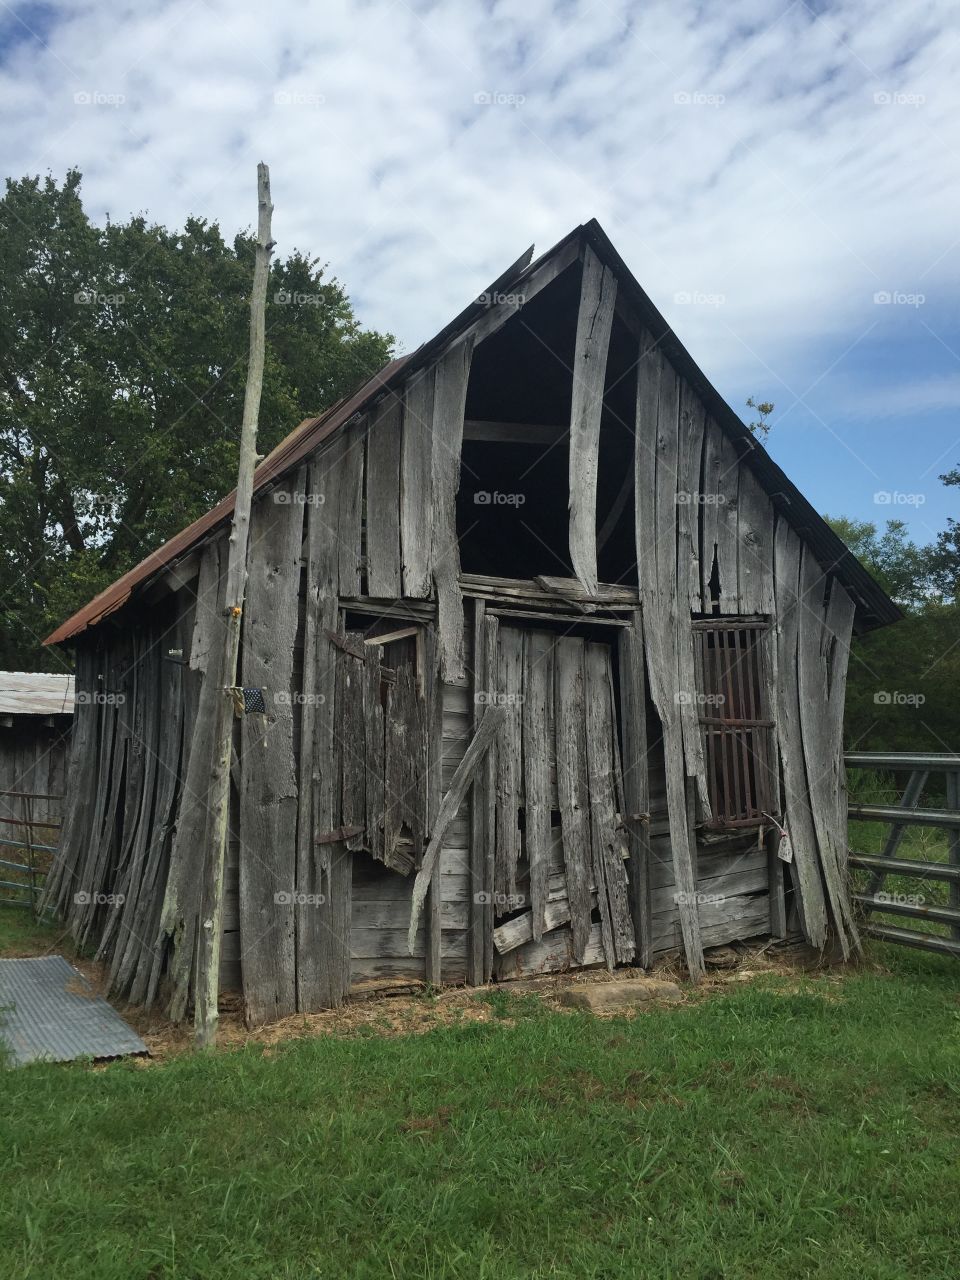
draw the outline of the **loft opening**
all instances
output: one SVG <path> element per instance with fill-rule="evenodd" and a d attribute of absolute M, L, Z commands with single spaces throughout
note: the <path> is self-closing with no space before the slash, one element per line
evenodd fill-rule
<path fill-rule="evenodd" d="M 575 262 L 474 351 L 467 393 L 457 520 L 462 571 L 499 577 L 573 576 L 569 550 L 569 424 L 582 266 Z M 636 387 L 637 342 L 618 313 L 614 319 L 608 354 L 598 462 L 597 524 L 599 577 L 603 582 L 636 583 L 632 478 Z"/>

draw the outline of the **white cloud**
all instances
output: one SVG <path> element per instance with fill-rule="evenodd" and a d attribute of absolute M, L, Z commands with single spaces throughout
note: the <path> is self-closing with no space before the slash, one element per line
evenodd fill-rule
<path fill-rule="evenodd" d="M 364 322 L 395 331 L 409 348 L 433 333 L 533 240 L 541 251 L 579 222 L 597 215 L 638 278 L 712 377 L 772 387 L 799 365 L 827 364 L 876 321 L 875 291 L 923 289 L 931 299 L 929 317 L 958 284 L 956 158 L 952 148 L 960 54 L 946 0 L 913 4 L 844 0 L 830 6 L 760 1 L 709 7 L 687 0 L 638 6 L 623 0 L 458 1 L 457 5 L 397 0 L 329 0 L 321 5 L 277 0 L 266 9 L 243 0 L 175 0 L 127 9 L 61 0 L 39 41 L 19 33 L 0 71 L 8 175 L 82 167 L 87 204 L 98 215 L 140 211 L 173 226 L 192 212 L 218 218 L 228 233 L 255 220 L 255 161 L 270 162 L 280 252 L 297 247 L 325 259 L 353 294 Z M 676 304 L 677 292 L 723 297 L 721 305 Z M 75 103 L 77 93 L 123 97 L 120 103 Z"/>

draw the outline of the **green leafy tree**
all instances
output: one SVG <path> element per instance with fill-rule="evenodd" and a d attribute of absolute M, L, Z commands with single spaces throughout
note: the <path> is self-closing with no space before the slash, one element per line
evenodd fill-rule
<path fill-rule="evenodd" d="M 888 520 L 882 533 L 874 522 L 839 517 L 825 516 L 830 525 L 889 595 L 903 608 L 909 610 L 921 610 L 935 592 L 932 574 L 932 548 L 919 546 L 909 539 L 907 525 L 901 520 Z"/>
<path fill-rule="evenodd" d="M 950 516 L 947 521 L 947 528 L 939 533 L 931 558 L 932 576 L 935 584 L 944 597 L 956 601 L 960 595 L 960 522 Z M 960 487 L 960 466 L 940 476 L 944 484 L 950 487 Z"/>
<path fill-rule="evenodd" d="M 91 223 L 81 204 L 81 173 L 71 170 L 61 184 L 51 177 L 9 180 L 0 205 L 0 667 L 44 668 L 63 661 L 38 643 L 65 616 L 218 500 L 234 484 L 247 357 L 249 292 L 255 239 L 240 233 L 228 244 L 217 224 L 190 217 L 181 231 L 170 231 L 139 216 L 101 227 Z M 344 289 L 318 261 L 296 252 L 273 263 L 268 299 L 267 348 L 258 444 L 266 453 L 305 416 L 316 415 L 382 366 L 391 355 L 393 336 L 361 330 Z"/>
<path fill-rule="evenodd" d="M 911 751 L 960 751 L 960 609 L 953 595 L 942 591 L 946 579 L 938 565 L 943 534 L 934 546 L 919 546 L 910 540 L 903 521 L 888 521 L 882 533 L 873 522 L 827 517 L 829 523 L 906 614 L 903 620 L 854 639 L 849 666 L 845 714 L 846 746 L 860 750 Z"/>

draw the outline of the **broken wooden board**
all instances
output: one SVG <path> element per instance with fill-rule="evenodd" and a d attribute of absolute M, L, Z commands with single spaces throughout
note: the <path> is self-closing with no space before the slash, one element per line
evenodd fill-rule
<path fill-rule="evenodd" d="M 595 595 L 598 587 L 597 560 L 597 485 L 601 419 L 608 350 L 617 292 L 617 278 L 588 245 L 585 250 L 574 359 L 569 449 L 569 548 L 574 573 L 589 595 Z"/>
<path fill-rule="evenodd" d="M 252 558 L 246 588 L 241 657 L 244 682 L 264 691 L 266 713 L 245 715 L 241 722 L 239 836 L 239 907 L 244 997 L 248 1026 L 258 1026 L 296 1012 L 295 920 L 296 852 L 298 797 L 294 747 L 293 691 L 293 654 L 297 634 L 305 476 L 302 469 L 291 489 L 276 491 L 253 505 L 249 540 L 258 553 Z"/>

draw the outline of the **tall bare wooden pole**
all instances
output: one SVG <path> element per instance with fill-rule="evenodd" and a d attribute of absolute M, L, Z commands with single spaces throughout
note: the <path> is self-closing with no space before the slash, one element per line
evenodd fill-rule
<path fill-rule="evenodd" d="M 218 1025 L 218 996 L 224 896 L 224 872 L 227 836 L 234 705 L 231 689 L 236 685 L 243 603 L 247 572 L 247 556 L 258 421 L 265 355 L 265 318 L 267 289 L 273 242 L 271 238 L 272 207 L 268 166 L 258 164 L 258 236 L 250 308 L 250 340 L 235 504 L 229 544 L 223 636 L 224 650 L 223 674 L 224 686 L 218 703 L 216 731 L 208 794 L 214 817 L 212 844 L 204 852 L 202 891 L 202 926 L 198 943 L 195 994 L 195 1042 L 199 1048 L 215 1044 Z"/>

